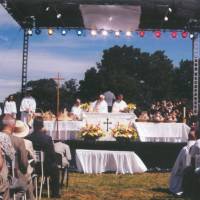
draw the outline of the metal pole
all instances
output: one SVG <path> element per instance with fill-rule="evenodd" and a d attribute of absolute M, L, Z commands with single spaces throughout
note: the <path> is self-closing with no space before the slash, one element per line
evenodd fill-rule
<path fill-rule="evenodd" d="M 193 59 L 193 114 L 197 116 L 198 118 L 199 112 L 199 34 L 197 33 L 195 33 L 192 41 Z M 197 119 L 197 125 L 199 125 L 199 119 Z"/>
<path fill-rule="evenodd" d="M 25 27 L 24 32 L 23 48 L 22 69 L 22 77 L 21 88 L 22 96 L 25 92 L 27 81 L 27 76 L 28 60 L 28 52 L 29 42 L 29 38 L 28 29 L 26 28 Z"/>

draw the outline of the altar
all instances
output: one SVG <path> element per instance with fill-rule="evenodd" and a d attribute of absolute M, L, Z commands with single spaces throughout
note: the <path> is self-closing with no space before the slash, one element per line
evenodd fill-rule
<path fill-rule="evenodd" d="M 130 125 L 134 122 L 137 117 L 134 113 L 95 113 L 85 112 L 83 120 L 79 121 L 58 121 L 58 134 L 57 131 L 57 121 L 44 121 L 44 127 L 46 130 L 48 135 L 50 135 L 55 141 L 55 139 L 64 140 L 80 140 L 79 131 L 79 130 L 87 124 L 92 124 L 96 125 L 99 124 L 102 129 L 106 132 L 109 132 L 109 130 L 115 127 L 118 123 L 127 125 L 130 124 Z M 115 139 L 111 137 L 107 137 L 110 134 L 108 133 L 106 137 L 100 139 L 101 140 L 111 140 L 111 141 L 115 140 Z"/>
<path fill-rule="evenodd" d="M 86 112 L 85 115 L 84 122 L 90 124 L 100 124 L 101 128 L 105 131 L 108 131 L 113 128 L 118 124 L 122 124 L 127 125 L 132 124 L 137 118 L 135 114 L 133 113 L 102 113 Z"/>
<path fill-rule="evenodd" d="M 138 140 L 142 142 L 187 142 L 188 136 L 190 129 L 186 124 L 182 123 L 164 123 L 142 122 L 135 122 L 136 117 L 134 113 L 107 113 L 103 114 L 97 113 L 85 113 L 85 118 L 81 121 L 58 121 L 58 133 L 57 130 L 57 121 L 44 121 L 44 127 L 49 135 L 55 140 L 59 139 L 60 140 L 81 140 L 79 132 L 81 128 L 87 124 L 99 124 L 104 131 L 106 132 L 106 136 L 98 139 L 100 141 L 116 141 L 111 135 L 110 130 L 115 127 L 118 123 L 128 125 L 134 125 L 137 130 L 139 136 Z"/>

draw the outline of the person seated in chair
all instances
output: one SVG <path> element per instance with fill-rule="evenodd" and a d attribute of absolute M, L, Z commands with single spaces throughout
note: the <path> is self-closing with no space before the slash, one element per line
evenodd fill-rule
<path fill-rule="evenodd" d="M 44 127 L 43 118 L 40 116 L 36 116 L 33 122 L 33 133 L 27 136 L 26 139 L 32 141 L 34 149 L 37 150 L 43 151 L 44 153 L 44 171 L 45 175 L 50 176 L 51 184 L 51 192 L 52 192 L 51 196 L 54 198 L 60 198 L 59 189 L 60 191 L 59 184 L 59 170 L 57 165 L 54 147 L 53 142 L 51 137 L 46 134 L 44 129 L 42 128 Z"/>
<path fill-rule="evenodd" d="M 66 167 L 69 166 L 69 162 L 71 159 L 71 154 L 70 149 L 68 145 L 62 142 L 58 141 L 57 140 L 54 144 L 55 152 L 61 154 L 62 156 L 62 167 Z"/>
<path fill-rule="evenodd" d="M 61 159 L 62 157 L 62 165 L 60 166 L 61 168 L 62 173 L 61 182 L 61 187 L 65 181 L 66 182 L 67 177 L 66 174 L 67 176 L 67 171 L 69 166 L 69 162 L 71 159 L 71 154 L 70 149 L 68 145 L 62 142 L 58 141 L 57 140 L 54 144 L 55 152 L 62 156 Z M 67 183 L 68 185 L 68 182 Z"/>
<path fill-rule="evenodd" d="M 190 129 L 192 130 L 190 131 L 187 145 L 182 148 L 178 156 L 172 169 L 169 184 L 169 189 L 173 194 L 177 195 L 181 195 L 183 192 L 182 182 L 183 182 L 184 171 L 191 163 L 190 149 L 192 145 L 194 145 L 196 138 L 196 132 L 194 129 Z"/>
<path fill-rule="evenodd" d="M 23 139 L 17 137 L 13 135 L 14 127 L 15 129 L 16 120 L 12 115 L 8 114 L 5 114 L 2 119 L 4 127 L 2 131 L 3 132 L 5 132 L 10 138 L 12 144 L 15 150 L 15 161 L 14 166 L 15 170 L 13 170 L 14 174 L 11 175 L 16 178 L 16 182 L 13 184 L 11 188 L 13 192 L 20 191 L 24 191 L 27 193 L 28 199 L 32 200 L 36 199 L 35 198 L 33 194 L 32 182 L 30 174 L 27 173 L 28 165 L 28 154 L 25 147 L 25 143 L 24 143 Z"/>

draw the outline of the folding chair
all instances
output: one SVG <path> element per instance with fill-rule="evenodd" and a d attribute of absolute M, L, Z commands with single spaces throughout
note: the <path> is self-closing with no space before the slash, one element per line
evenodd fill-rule
<path fill-rule="evenodd" d="M 55 153 L 56 157 L 56 161 L 58 165 L 59 170 L 61 179 L 60 182 L 61 188 L 64 184 L 65 176 L 67 176 L 66 179 L 67 180 L 66 185 L 68 188 L 69 175 L 68 170 L 68 166 L 64 167 L 62 161 L 62 155 L 59 153 Z"/>
<path fill-rule="evenodd" d="M 41 199 L 42 194 L 43 186 L 45 182 L 46 179 L 47 183 L 47 190 L 48 198 L 50 198 L 50 185 L 49 183 L 50 177 L 46 177 L 44 173 L 44 153 L 43 151 L 39 151 L 35 150 L 36 159 L 35 161 L 36 165 L 36 169 L 35 172 L 37 175 L 37 176 L 41 178 L 40 187 L 39 195 L 39 199 Z M 39 170 L 37 167 L 39 163 Z M 35 178 L 37 179 L 37 177 Z M 37 180 L 35 181 L 37 182 Z M 35 189 L 37 190 L 37 188 Z M 35 192 L 37 193 L 37 191 Z"/>
<path fill-rule="evenodd" d="M 25 189 L 17 190 L 16 192 L 14 188 L 13 190 L 13 199 L 16 200 L 16 195 L 17 193 L 21 193 L 22 195 L 22 200 L 26 200 L 27 199 L 26 196 L 26 190 Z M 12 164 L 11 168 L 12 172 L 12 177 L 15 178 L 15 159 L 13 160 L 11 166 Z"/>

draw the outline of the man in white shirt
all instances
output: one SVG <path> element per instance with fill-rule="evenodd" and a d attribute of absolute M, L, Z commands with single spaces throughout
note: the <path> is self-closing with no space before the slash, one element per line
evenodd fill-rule
<path fill-rule="evenodd" d="M 16 109 L 16 104 L 12 95 L 10 95 L 6 101 L 4 105 L 4 114 L 9 114 L 13 116 L 15 118 L 16 118 L 17 108 Z"/>
<path fill-rule="evenodd" d="M 107 102 L 108 106 L 108 111 L 111 112 L 112 110 L 112 106 L 115 99 L 116 99 L 114 94 L 110 91 L 106 91 L 106 93 L 105 91 L 103 95 L 105 96 L 105 101 Z"/>
<path fill-rule="evenodd" d="M 83 118 L 83 111 L 81 107 L 80 108 L 81 102 L 81 100 L 80 99 L 76 99 L 75 103 L 71 109 L 71 113 L 73 114 L 75 119 L 80 120 Z"/>
<path fill-rule="evenodd" d="M 117 94 L 117 99 L 114 103 L 112 108 L 112 112 L 115 113 L 121 112 L 125 112 L 125 111 L 127 107 L 127 103 L 123 100 L 123 96 L 124 95 L 120 94 L 118 96 Z"/>
<path fill-rule="evenodd" d="M 32 122 L 33 116 L 35 112 L 36 108 L 36 103 L 35 99 L 31 96 L 31 93 L 32 89 L 31 88 L 27 88 L 25 97 L 22 100 L 20 107 L 21 117 L 21 121 L 22 121 L 26 123 L 30 126 L 32 126 Z"/>
<path fill-rule="evenodd" d="M 96 100 L 93 104 L 93 112 L 102 113 L 108 113 L 108 105 L 106 101 L 105 100 L 105 96 L 101 94 L 101 96 L 100 94 L 98 100 Z"/>

